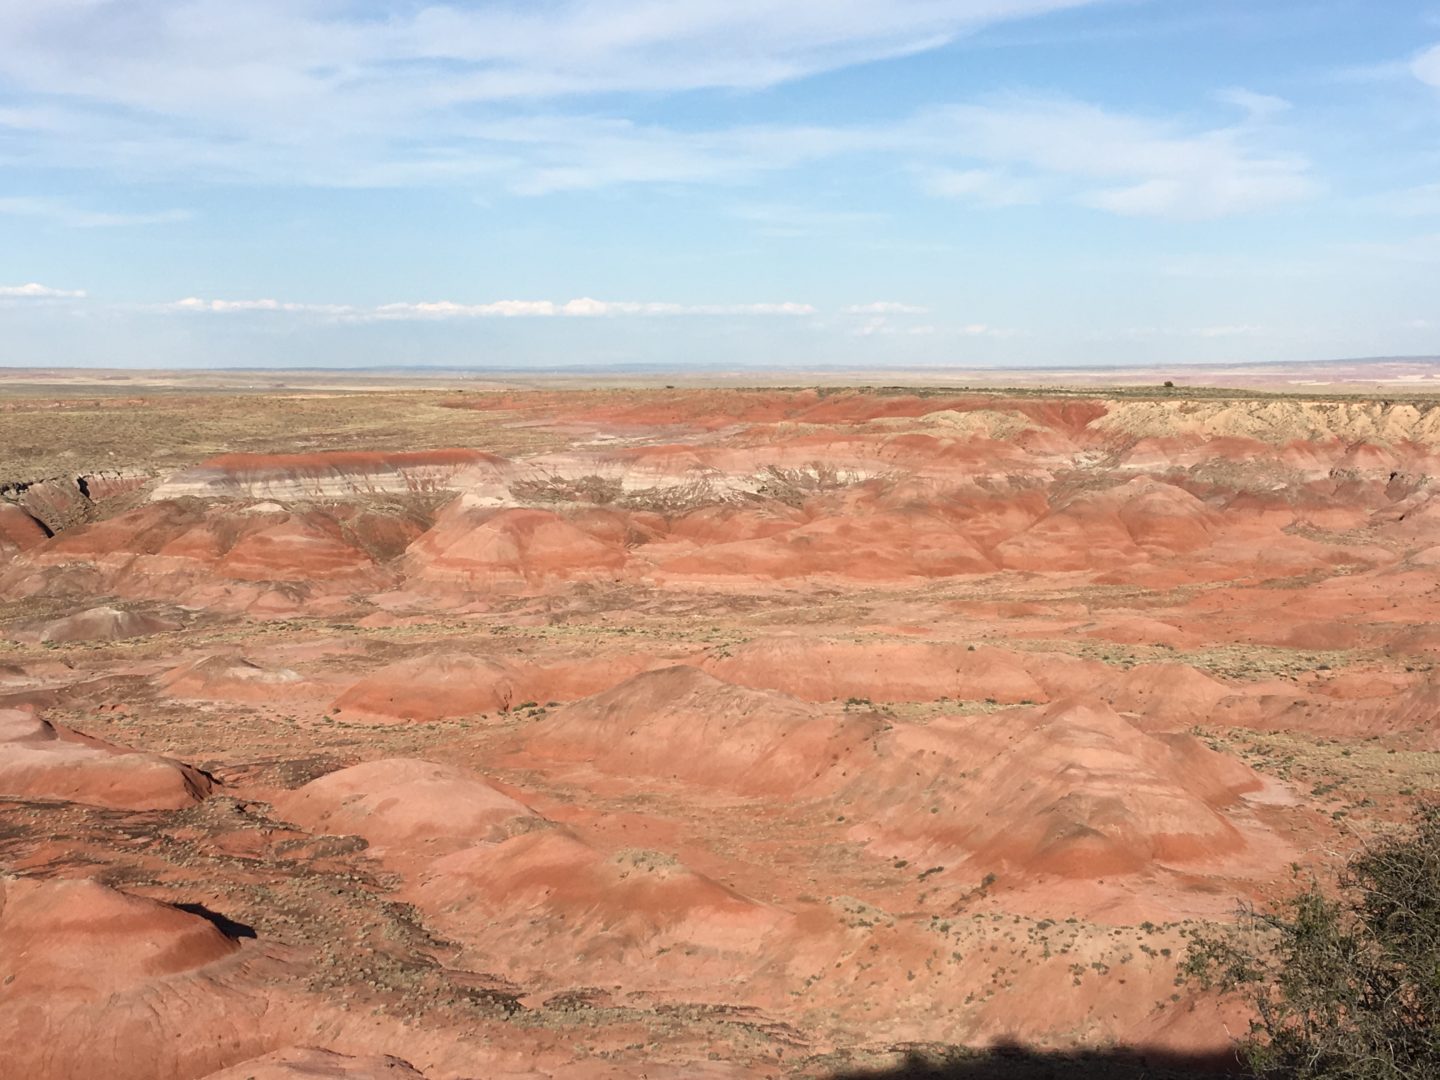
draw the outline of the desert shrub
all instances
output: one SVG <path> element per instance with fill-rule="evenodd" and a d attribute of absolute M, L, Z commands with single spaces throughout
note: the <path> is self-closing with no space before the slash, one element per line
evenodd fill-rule
<path fill-rule="evenodd" d="M 1243 1060 L 1257 1077 L 1309 1080 L 1430 1080 L 1440 1073 L 1440 804 L 1425 804 L 1405 831 L 1373 844 L 1347 863 L 1334 896 L 1314 884 L 1284 905 L 1264 911 L 1246 909 L 1233 929 L 1194 935 L 1183 971 L 1204 986 L 1243 996 L 1255 1010 L 1249 1034 L 1240 1047 Z"/>

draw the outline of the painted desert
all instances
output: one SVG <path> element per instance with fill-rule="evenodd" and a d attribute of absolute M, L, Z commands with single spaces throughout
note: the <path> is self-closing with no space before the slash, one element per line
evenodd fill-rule
<path fill-rule="evenodd" d="M 1346 859 L 1440 788 L 1440 401 L 1405 382 L 1371 393 L 1152 386 L 1013 389 L 458 385 L 265 388 L 16 383 L 0 392 L 0 1031 L 7 1076 L 52 1080 L 676 1078 L 1197 1075 L 1232 1065 L 1245 1010 L 1181 975 L 1194 935 L 1334 875 Z"/>

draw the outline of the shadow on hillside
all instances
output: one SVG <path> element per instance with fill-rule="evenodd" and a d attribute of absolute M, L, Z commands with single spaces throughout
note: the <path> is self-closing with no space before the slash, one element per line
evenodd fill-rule
<path fill-rule="evenodd" d="M 1192 1056 L 1161 1050 L 1126 1048 L 1107 1051 L 1050 1051 L 1031 1049 L 1009 1043 L 982 1050 L 932 1049 L 911 1051 L 901 1064 L 875 1068 L 851 1068 L 830 1074 L 829 1080 L 1215 1080 L 1245 1076 L 1236 1057 L 1226 1054 Z"/>
<path fill-rule="evenodd" d="M 249 926 L 231 919 L 198 903 L 181 903 L 174 906 L 180 910 L 199 916 L 209 921 L 222 933 L 233 940 L 246 939 L 253 939 L 257 937 L 255 930 Z"/>

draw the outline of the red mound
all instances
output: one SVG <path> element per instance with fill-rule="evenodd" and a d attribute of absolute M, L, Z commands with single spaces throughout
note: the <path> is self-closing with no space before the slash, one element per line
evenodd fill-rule
<path fill-rule="evenodd" d="M 1245 841 L 1224 812 L 1243 792 L 1261 789 L 1263 782 L 1245 765 L 1210 750 L 1188 734 L 1150 735 L 1107 708 L 1066 703 L 1033 714 L 1009 714 L 999 726 L 990 717 L 966 718 L 918 729 L 900 729 L 882 753 L 890 765 L 870 770 L 852 789 L 856 800 L 873 809 L 875 825 L 860 828 L 897 848 L 929 858 L 960 849 L 982 865 L 1075 877 L 1094 877 L 1142 871 L 1157 864 L 1204 862 L 1239 852 Z"/>
<path fill-rule="evenodd" d="M 835 716 L 778 693 L 748 689 L 720 681 L 694 667 L 678 666 L 638 675 L 608 691 L 569 705 L 538 723 L 528 748 L 558 761 L 582 761 L 608 773 L 678 780 L 745 793 L 793 793 L 829 780 L 832 763 L 848 761 L 880 727 L 874 719 L 847 715 Z"/>
<path fill-rule="evenodd" d="M 36 995 L 83 993 L 100 997 L 119 993 L 138 984 L 179 974 L 225 959 L 240 947 L 203 917 L 172 906 L 114 890 L 88 879 L 49 881 L 0 878 L 0 969 L 10 975 L 0 993 L 17 1000 Z"/>
<path fill-rule="evenodd" d="M 446 507 L 432 529 L 412 544 L 405 560 L 413 577 L 423 581 L 458 583 L 473 588 L 520 590 L 556 580 L 611 575 L 625 566 L 626 552 L 614 543 L 599 539 L 557 514 L 544 510 L 479 508 L 463 498 Z"/>
<path fill-rule="evenodd" d="M 245 951 L 204 915 L 111 889 L 90 880 L 8 880 L 0 880 L 0 969 L 8 974 L 0 985 L 0 1045 L 5 1045 L 6 1075 L 64 1080 L 178 1080 L 208 1073 L 228 1061 L 269 1050 L 260 1025 L 265 1006 L 226 985 L 242 976 Z"/>
<path fill-rule="evenodd" d="M 210 793 L 211 781 L 201 772 L 178 761 L 156 755 L 134 751 L 92 739 L 37 719 L 28 712 L 0 709 L 0 795 L 28 799 L 56 799 L 122 809 L 177 809 L 194 804 Z"/>
<path fill-rule="evenodd" d="M 46 624 L 40 635 L 40 641 L 60 643 L 86 641 L 118 640 L 177 630 L 181 627 L 178 622 L 139 612 L 106 607 L 95 607 Z"/>
<path fill-rule="evenodd" d="M 1188 665 L 1176 663 L 1143 664 L 1128 668 L 1052 654 L 1031 654 L 1024 662 L 1051 699 L 1067 698 L 1092 699 L 1105 703 L 1120 713 L 1135 713 L 1157 725 L 1179 727 L 1204 722 L 1213 715 L 1220 702 L 1235 692 L 1232 688 Z"/>
<path fill-rule="evenodd" d="M 504 711 L 526 702 L 544 703 L 571 700 L 603 690 L 651 665 L 650 659 L 639 656 L 609 656 L 545 666 L 524 661 L 441 651 L 411 658 L 380 668 L 345 691 L 333 703 L 342 718 L 427 721 Z"/>
<path fill-rule="evenodd" d="M 334 707 L 345 717 L 427 721 L 505 710 L 523 701 L 537 700 L 516 694 L 524 674 L 517 664 L 488 657 L 453 653 L 423 655 L 385 666 L 350 687 L 335 700 Z"/>
<path fill-rule="evenodd" d="M 234 655 L 212 655 L 170 670 L 158 679 L 158 685 L 166 693 L 175 697 L 205 700 L 265 702 L 274 702 L 285 698 L 303 681 L 297 673 L 288 669 L 269 669 Z"/>
<path fill-rule="evenodd" d="M 293 590 L 346 592 L 362 585 L 381 587 L 389 577 L 380 569 L 424 529 L 424 521 L 406 514 L 341 504 L 291 513 L 273 504 L 250 512 L 219 505 L 206 506 L 192 500 L 155 502 L 102 521 L 70 529 L 11 560 L 4 586 L 24 595 L 51 590 L 63 594 L 101 591 L 208 605 L 230 594 L 258 595 L 271 583 L 292 583 Z M 235 583 L 257 583 L 238 589 Z"/>
<path fill-rule="evenodd" d="M 274 799 L 277 813 L 312 830 L 339 835 L 360 835 L 376 848 L 396 850 L 406 855 L 433 854 L 476 843 L 498 841 L 537 819 L 531 810 L 465 769 L 413 759 L 384 759 L 333 772 Z"/>
<path fill-rule="evenodd" d="M 504 962 L 515 975 L 564 981 L 578 968 L 588 977 L 627 978 L 633 990 L 657 980 L 673 989 L 677 970 L 685 981 L 702 987 L 735 971 L 722 961 L 723 954 L 763 955 L 763 935 L 789 923 L 785 913 L 742 896 L 659 852 L 623 850 L 607 856 L 560 830 L 530 832 L 500 844 L 472 847 L 431 863 L 408 894 L 447 933 Z M 557 951 L 556 939 L 567 943 Z"/>
<path fill-rule="evenodd" d="M 778 579 L 830 575 L 851 579 L 883 581 L 910 578 L 930 578 L 991 572 L 996 565 L 958 530 L 928 513 L 873 513 L 862 521 L 847 515 L 819 518 L 782 533 L 760 539 L 711 544 L 695 552 L 672 557 L 659 564 L 660 571 L 673 578 L 728 576 Z"/>
<path fill-rule="evenodd" d="M 1191 552 L 1211 544 L 1221 523 L 1217 514 L 1194 496 L 1171 485 L 1142 477 L 1098 493 L 1081 495 L 1055 508 L 1020 535 L 999 544 L 995 551 L 1007 568 L 1035 570 L 1078 570 Z"/>
<path fill-rule="evenodd" d="M 223 576 L 241 580 L 261 581 L 336 577 L 363 571 L 374 561 L 361 545 L 353 541 L 340 521 L 326 516 L 277 514 L 256 517 L 257 527 L 248 530 L 218 560 L 217 569 Z"/>

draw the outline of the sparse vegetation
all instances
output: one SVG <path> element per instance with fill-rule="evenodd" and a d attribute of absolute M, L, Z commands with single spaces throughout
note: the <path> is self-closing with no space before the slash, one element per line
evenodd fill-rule
<path fill-rule="evenodd" d="M 1256 1077 L 1304 1080 L 1427 1080 L 1440 1075 L 1440 804 L 1423 804 L 1407 832 L 1375 843 L 1349 862 L 1334 896 L 1315 883 L 1277 910 L 1243 912 L 1238 926 L 1228 932 L 1194 934 L 1183 971 L 1202 985 L 1244 997 L 1256 1013 L 1241 1053 Z"/>

